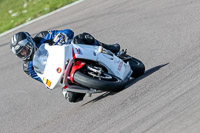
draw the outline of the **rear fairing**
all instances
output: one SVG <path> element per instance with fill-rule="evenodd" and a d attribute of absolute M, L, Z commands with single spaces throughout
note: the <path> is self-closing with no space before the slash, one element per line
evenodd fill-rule
<path fill-rule="evenodd" d="M 106 68 L 107 68 L 108 72 L 109 73 L 118 77 L 123 80 L 124 80 L 128 77 L 129 78 L 132 73 L 132 71 L 130 67 L 129 62 L 126 63 L 122 60 L 116 56 L 111 52 L 104 49 L 103 52 L 98 52 L 99 46 L 81 45 L 74 44 L 72 45 L 71 45 L 74 52 L 74 59 L 84 59 L 91 60 L 97 62 L 102 65 Z M 73 53 L 72 54 L 73 56 Z"/>

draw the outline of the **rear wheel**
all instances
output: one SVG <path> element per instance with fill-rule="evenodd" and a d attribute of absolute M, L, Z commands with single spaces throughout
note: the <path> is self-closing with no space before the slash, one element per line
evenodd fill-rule
<path fill-rule="evenodd" d="M 86 69 L 80 69 L 74 73 L 74 81 L 83 86 L 89 88 L 100 90 L 113 92 L 118 91 L 124 88 L 126 82 L 123 81 L 117 77 L 113 75 L 107 73 L 103 71 L 101 67 L 90 66 L 90 70 Z"/>
<path fill-rule="evenodd" d="M 139 60 L 126 54 L 126 51 L 121 51 L 124 53 L 118 57 L 121 58 L 123 61 L 128 62 L 129 62 L 131 68 L 133 72 L 131 76 L 135 78 L 136 78 L 144 74 L 145 68 L 144 64 Z"/>
<path fill-rule="evenodd" d="M 131 58 L 128 60 L 127 60 L 129 63 L 132 70 L 133 70 L 132 77 L 136 78 L 144 74 L 145 68 L 144 64 L 139 60 L 135 58 L 131 57 L 133 58 Z"/>

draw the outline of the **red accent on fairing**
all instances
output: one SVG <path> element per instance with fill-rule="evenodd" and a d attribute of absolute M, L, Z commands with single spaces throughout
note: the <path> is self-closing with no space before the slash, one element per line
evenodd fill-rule
<path fill-rule="evenodd" d="M 74 80 L 73 82 L 73 76 L 76 70 L 77 70 L 83 67 L 86 63 L 85 63 L 81 61 L 76 61 L 73 66 L 70 73 L 70 79 L 73 84 Z"/>
<path fill-rule="evenodd" d="M 72 50 L 72 54 L 74 60 L 76 58 L 73 47 Z"/>
<path fill-rule="evenodd" d="M 69 87 L 65 86 L 64 85 L 63 89 L 67 89 Z"/>
<path fill-rule="evenodd" d="M 76 49 L 77 53 L 80 54 L 79 50 L 78 49 L 77 47 Z"/>
<path fill-rule="evenodd" d="M 121 62 L 118 67 L 118 71 L 121 71 L 122 66 L 123 62 Z"/>

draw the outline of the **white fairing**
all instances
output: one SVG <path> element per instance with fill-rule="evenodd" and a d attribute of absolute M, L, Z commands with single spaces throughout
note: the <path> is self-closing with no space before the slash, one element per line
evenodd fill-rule
<path fill-rule="evenodd" d="M 95 61 L 104 66 L 108 69 L 108 73 L 109 73 L 118 77 L 123 80 L 129 78 L 132 73 L 132 71 L 129 65 L 129 63 L 126 63 L 116 56 L 111 52 L 104 49 L 103 52 L 98 52 L 99 46 L 95 46 L 76 44 L 72 44 L 60 46 L 50 46 L 46 43 L 43 47 L 41 46 L 34 57 L 33 64 L 36 68 L 41 66 L 37 64 L 42 64 L 42 67 L 44 67 L 40 73 L 40 69 L 36 71 L 38 75 L 43 81 L 46 86 L 51 89 L 58 87 L 62 88 L 67 84 L 60 81 L 64 77 L 66 78 L 64 74 L 69 74 L 70 68 L 73 63 L 74 63 L 74 59 L 82 59 Z M 41 50 L 46 49 L 47 52 L 48 50 L 48 56 L 46 57 L 47 59 L 45 63 L 38 63 L 38 61 L 40 57 L 39 55 L 37 56 L 39 50 L 43 51 Z M 68 65 L 67 67 L 65 66 L 67 61 L 68 61 Z"/>
<path fill-rule="evenodd" d="M 48 60 L 47 58 L 45 68 L 43 72 L 44 73 L 37 73 L 39 77 L 43 80 L 43 82 L 49 89 L 53 89 L 57 86 L 64 86 L 60 83 L 60 79 L 62 78 L 64 72 L 64 68 L 66 60 L 65 51 L 66 53 L 65 47 L 57 46 L 50 46 L 47 44 L 43 44 L 45 45 L 41 46 L 39 50 L 42 49 L 42 48 L 47 50 L 48 52 Z M 33 61 L 33 65 L 35 65 L 34 63 L 34 59 Z M 47 81 L 48 79 L 48 83 Z"/>
<path fill-rule="evenodd" d="M 53 89 L 56 85 L 58 81 L 59 83 L 59 81 L 62 76 L 64 70 L 65 60 L 65 49 L 63 47 L 51 46 L 46 45 L 46 47 L 49 53 L 49 57 L 47 61 L 47 64 L 43 75 L 44 79 L 45 77 L 49 80 L 51 81 L 51 86 L 48 88 Z"/>

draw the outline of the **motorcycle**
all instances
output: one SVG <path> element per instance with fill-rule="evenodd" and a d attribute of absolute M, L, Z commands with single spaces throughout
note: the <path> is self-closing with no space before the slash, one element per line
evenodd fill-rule
<path fill-rule="evenodd" d="M 110 92 L 114 92 L 122 90 L 125 86 L 131 77 L 136 78 L 144 74 L 145 68 L 144 64 L 139 60 L 135 58 L 128 55 L 126 50 L 119 51 L 118 53 L 114 53 L 106 49 L 101 46 L 95 46 L 80 44 L 70 44 L 59 46 L 57 45 L 51 46 L 47 44 L 43 44 L 36 52 L 33 59 L 33 66 L 35 71 L 42 80 L 46 87 L 50 89 L 62 88 L 63 96 L 71 102 L 73 102 L 73 96 L 68 95 L 70 91 L 79 94 L 89 94 L 90 97 L 93 93 Z"/>

